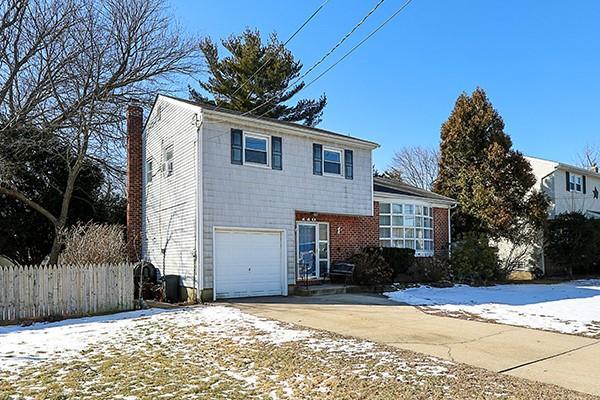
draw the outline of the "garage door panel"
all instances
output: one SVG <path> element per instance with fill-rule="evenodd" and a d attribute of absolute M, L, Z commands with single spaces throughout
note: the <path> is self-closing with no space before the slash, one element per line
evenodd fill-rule
<path fill-rule="evenodd" d="M 281 233 L 277 232 L 242 231 L 217 231 L 215 235 L 215 264 L 216 294 L 217 298 L 249 297 L 253 296 L 282 295 L 282 252 Z"/>

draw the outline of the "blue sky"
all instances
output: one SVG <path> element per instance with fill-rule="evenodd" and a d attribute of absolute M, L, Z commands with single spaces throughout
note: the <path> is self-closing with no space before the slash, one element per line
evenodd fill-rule
<path fill-rule="evenodd" d="M 537 1 L 413 0 L 411 5 L 349 57 L 297 97 L 315 97 L 326 92 L 328 103 L 320 127 L 373 140 L 382 145 L 375 153 L 375 166 L 382 171 L 388 166 L 394 151 L 406 145 L 438 146 L 440 125 L 446 120 L 458 95 L 463 91 L 470 92 L 477 86 L 483 87 L 503 118 L 516 148 L 526 154 L 573 163 L 579 150 L 587 144 L 600 146 L 600 1 Z M 172 10 L 181 27 L 190 34 L 218 38 L 241 32 L 246 26 L 259 28 L 264 35 L 275 30 L 284 41 L 325 0 L 283 1 L 267 0 L 245 1 L 210 1 L 172 0 Z M 307 68 L 320 58 L 372 8 L 376 1 L 329 0 L 321 12 L 288 46 Z M 386 0 L 371 18 L 351 38 L 318 69 L 308 77 L 307 82 L 336 60 L 402 5 L 403 0 Z"/>

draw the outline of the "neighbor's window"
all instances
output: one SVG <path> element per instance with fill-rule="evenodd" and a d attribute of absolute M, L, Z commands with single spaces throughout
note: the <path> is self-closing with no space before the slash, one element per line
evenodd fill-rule
<path fill-rule="evenodd" d="M 582 177 L 581 175 L 571 174 L 570 177 L 570 191 L 581 192 L 582 190 Z"/>
<path fill-rule="evenodd" d="M 324 162 L 323 167 L 324 173 L 330 174 L 341 175 L 342 171 L 341 167 L 342 163 L 342 154 L 341 150 L 327 149 L 323 149 L 323 160 Z"/>
<path fill-rule="evenodd" d="M 263 136 L 244 134 L 244 162 L 257 164 L 268 165 L 268 138 Z"/>
<path fill-rule="evenodd" d="M 151 182 L 152 181 L 153 173 L 153 164 L 152 159 L 148 159 L 146 162 L 146 182 L 147 184 Z"/>
<path fill-rule="evenodd" d="M 434 250 L 433 239 L 433 208 L 426 206 L 407 203 L 380 203 L 380 220 L 379 227 L 380 245 L 384 247 L 389 247 L 410 248 L 415 250 L 416 255 L 425 256 L 433 255 Z"/>
<path fill-rule="evenodd" d="M 171 146 L 166 147 L 164 151 L 164 160 L 163 171 L 165 176 L 169 176 L 172 175 L 173 171 L 173 160 L 174 154 L 173 145 L 169 145 Z"/>

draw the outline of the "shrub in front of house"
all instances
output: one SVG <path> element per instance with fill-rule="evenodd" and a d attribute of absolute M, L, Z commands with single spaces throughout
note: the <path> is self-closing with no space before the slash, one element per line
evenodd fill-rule
<path fill-rule="evenodd" d="M 417 257 L 408 272 L 409 282 L 416 282 L 433 283 L 436 282 L 449 282 L 453 281 L 453 275 L 449 258 L 444 256 L 434 256 L 430 257 Z"/>
<path fill-rule="evenodd" d="M 407 248 L 381 247 L 370 247 L 367 249 L 372 250 L 379 249 L 382 255 L 392 269 L 393 273 L 392 277 L 394 281 L 401 280 L 406 280 L 408 277 L 409 271 L 414 268 L 415 262 L 415 250 Z"/>
<path fill-rule="evenodd" d="M 383 252 L 381 248 L 372 247 L 365 249 L 351 257 L 350 261 L 355 265 L 353 279 L 354 283 L 361 285 L 384 285 L 392 282 L 393 270 L 383 255 Z"/>
<path fill-rule="evenodd" d="M 545 233 L 545 245 L 546 269 L 548 275 L 560 275 L 589 274 L 600 273 L 600 220 L 588 218 L 577 212 L 561 214 L 549 221 Z"/>
<path fill-rule="evenodd" d="M 466 233 L 458 241 L 454 243 L 452 250 L 451 265 L 452 273 L 455 281 L 463 282 L 471 284 L 484 284 L 494 280 L 503 278 L 497 254 L 498 249 L 490 244 L 489 239 L 486 235 L 474 233 Z"/>

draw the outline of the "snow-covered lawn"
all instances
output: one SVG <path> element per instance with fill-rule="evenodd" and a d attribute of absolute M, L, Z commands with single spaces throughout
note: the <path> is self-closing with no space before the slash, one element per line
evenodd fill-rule
<path fill-rule="evenodd" d="M 408 351 L 387 347 L 371 342 L 308 329 L 256 317 L 229 306 L 214 305 L 165 310 L 156 309 L 69 320 L 53 323 L 40 323 L 27 327 L 0 327 L 0 398 L 59 398 L 63 399 L 100 398 L 154 399 L 159 398 L 234 398 L 321 398 L 327 399 L 350 398 L 533 398 L 588 397 L 556 387 L 534 383 L 465 366 Z"/>
<path fill-rule="evenodd" d="M 450 288 L 437 288 L 423 286 L 385 293 L 391 299 L 396 301 L 443 311 L 451 315 L 463 313 L 474 315 L 501 323 L 589 336 L 600 336 L 600 279 L 591 279 L 552 284 L 511 284 L 486 287 L 473 287 L 465 285 L 456 285 Z"/>

